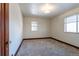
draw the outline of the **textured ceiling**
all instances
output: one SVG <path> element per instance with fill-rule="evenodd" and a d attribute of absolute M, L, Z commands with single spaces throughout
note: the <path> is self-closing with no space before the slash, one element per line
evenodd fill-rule
<path fill-rule="evenodd" d="M 58 15 L 62 13 L 77 7 L 79 7 L 79 4 L 75 3 L 51 3 L 51 4 L 54 8 L 51 13 L 45 14 L 47 13 L 43 13 L 41 10 L 40 12 L 40 6 L 41 6 L 45 3 L 22 3 L 20 4 L 19 4 L 23 15 L 26 16 L 35 16 L 46 17 L 50 18 Z"/>

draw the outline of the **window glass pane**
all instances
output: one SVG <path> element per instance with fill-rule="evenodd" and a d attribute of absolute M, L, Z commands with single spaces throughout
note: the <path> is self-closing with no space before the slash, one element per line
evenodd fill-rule
<path fill-rule="evenodd" d="M 64 23 L 67 23 L 67 18 L 65 18 L 64 21 Z"/>
<path fill-rule="evenodd" d="M 35 24 L 33 23 L 32 23 L 32 26 L 37 26 L 36 22 Z"/>
<path fill-rule="evenodd" d="M 68 23 L 67 26 L 67 32 L 76 32 L 76 22 L 74 23 Z"/>
<path fill-rule="evenodd" d="M 32 21 L 31 26 L 31 30 L 33 31 L 37 31 L 38 27 L 38 25 L 36 21 Z"/>
<path fill-rule="evenodd" d="M 79 21 L 78 23 L 78 33 L 79 31 Z"/>
<path fill-rule="evenodd" d="M 37 27 L 32 27 L 32 31 L 37 31 Z"/>
<path fill-rule="evenodd" d="M 67 24 L 64 24 L 64 32 L 67 32 Z"/>
<path fill-rule="evenodd" d="M 66 23 L 76 22 L 76 15 L 72 15 L 74 16 L 67 17 L 66 21 L 68 22 Z"/>

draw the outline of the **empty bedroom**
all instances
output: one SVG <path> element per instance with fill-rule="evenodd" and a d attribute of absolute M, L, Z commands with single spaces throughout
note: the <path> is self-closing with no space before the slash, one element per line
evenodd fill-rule
<path fill-rule="evenodd" d="M 9 55 L 12 56 L 79 56 L 79 4 L 77 3 L 10 3 L 9 6 Z"/>

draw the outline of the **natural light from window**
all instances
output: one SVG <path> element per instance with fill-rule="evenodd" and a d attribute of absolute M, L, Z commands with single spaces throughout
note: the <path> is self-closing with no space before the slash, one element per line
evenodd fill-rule
<path fill-rule="evenodd" d="M 75 15 L 73 15 L 65 18 L 64 21 L 65 21 L 64 24 L 65 28 L 64 26 L 64 32 L 74 32 L 78 33 L 79 31 L 79 15 L 77 14 Z"/>
<path fill-rule="evenodd" d="M 38 29 L 38 23 L 36 21 L 32 21 L 31 26 L 31 30 L 33 31 L 37 31 Z"/>

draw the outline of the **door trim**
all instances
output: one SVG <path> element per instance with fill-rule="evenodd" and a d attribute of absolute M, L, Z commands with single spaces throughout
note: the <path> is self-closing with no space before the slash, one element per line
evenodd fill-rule
<path fill-rule="evenodd" d="M 7 3 L 1 3 L 1 56 L 5 56 L 9 55 L 9 4 Z"/>

